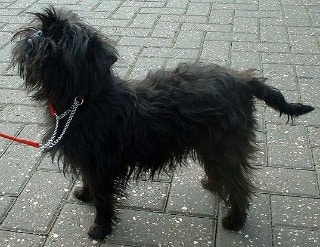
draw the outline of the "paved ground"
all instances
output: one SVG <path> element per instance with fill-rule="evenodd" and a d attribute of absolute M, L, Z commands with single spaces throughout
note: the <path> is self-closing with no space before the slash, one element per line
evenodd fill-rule
<path fill-rule="evenodd" d="M 115 1 L 89 0 L 68 1 L 60 0 L 60 4 L 74 10 L 87 21 L 117 41 L 121 58 L 116 67 L 117 73 L 128 78 L 140 78 L 150 69 L 161 67 L 170 67 L 181 61 L 193 61 L 198 59 L 208 62 L 214 62 L 235 68 L 255 67 L 270 78 L 269 83 L 280 88 L 289 99 L 311 104 L 317 108 L 314 112 L 295 121 L 293 125 L 285 124 L 287 120 L 257 101 L 257 115 L 260 125 L 258 137 L 261 150 L 255 163 L 259 168 L 255 181 L 260 189 L 253 201 L 247 225 L 241 232 L 233 233 L 223 230 L 221 226 L 223 207 L 219 201 L 201 188 L 199 182 L 202 172 L 196 165 L 191 164 L 191 169 L 177 172 L 171 176 L 162 176 L 157 181 L 139 183 L 130 189 L 130 196 L 120 209 L 121 221 L 115 228 L 114 234 L 101 244 L 87 238 L 86 231 L 93 218 L 94 208 L 72 199 L 71 191 L 77 184 L 65 179 L 58 171 L 56 164 L 52 164 L 48 158 L 40 156 L 35 149 L 0 139 L 0 246 L 164 246 L 320 246 L 320 201 L 319 193 L 320 171 L 320 105 L 319 101 L 320 55 L 320 0 L 139 0 L 119 0 Z M 52 2 L 47 0 L 0 0 L 0 131 L 36 140 L 40 138 L 41 109 L 29 100 L 15 71 L 5 69 L 9 63 L 12 32 L 31 19 L 27 12 L 39 10 Z"/>

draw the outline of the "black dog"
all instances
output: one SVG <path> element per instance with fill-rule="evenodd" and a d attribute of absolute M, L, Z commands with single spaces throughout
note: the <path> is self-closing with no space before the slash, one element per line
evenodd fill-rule
<path fill-rule="evenodd" d="M 226 229 L 237 230 L 244 225 L 251 195 L 255 192 L 249 177 L 253 168 L 249 162 L 256 150 L 255 139 L 256 121 L 254 117 L 254 97 L 261 99 L 268 105 L 278 111 L 291 117 L 297 116 L 313 111 L 313 107 L 300 104 L 287 103 L 281 93 L 276 89 L 264 84 L 265 78 L 256 76 L 253 70 L 237 71 L 214 65 L 192 64 L 181 64 L 173 70 L 159 70 L 148 74 L 146 78 L 139 82 L 125 81 L 113 75 L 111 66 L 117 61 L 117 53 L 111 41 L 92 27 L 84 23 L 71 11 L 56 10 L 52 6 L 41 13 L 34 13 L 36 17 L 31 27 L 24 28 L 15 34 L 14 38 L 21 37 L 13 49 L 13 63 L 18 65 L 19 74 L 24 78 L 27 89 L 34 92 L 33 98 L 42 103 L 51 105 L 51 112 L 56 118 L 49 116 L 46 120 L 50 128 L 44 139 L 47 143 L 42 146 L 44 150 L 58 156 L 63 163 L 63 171 L 82 176 L 83 187 L 75 192 L 75 196 L 81 200 L 87 202 L 92 200 L 97 211 L 94 224 L 89 231 L 89 237 L 96 239 L 102 239 L 112 231 L 112 226 L 116 219 L 116 197 L 124 194 L 128 179 L 132 176 L 136 177 L 145 172 L 150 172 L 152 178 L 157 172 L 174 170 L 177 165 L 184 165 L 189 157 L 197 159 L 204 168 L 206 176 L 202 182 L 204 187 L 218 194 L 230 208 L 223 220 L 223 225 Z"/>

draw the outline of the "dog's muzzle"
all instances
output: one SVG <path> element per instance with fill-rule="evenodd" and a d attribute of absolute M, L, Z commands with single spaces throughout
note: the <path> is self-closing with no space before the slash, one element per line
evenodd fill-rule
<path fill-rule="evenodd" d="M 37 31 L 27 38 L 26 40 L 28 47 L 28 51 L 27 49 L 26 55 L 29 56 L 32 51 L 37 48 L 42 41 L 44 41 L 44 39 L 43 34 L 41 30 L 37 30 Z"/>

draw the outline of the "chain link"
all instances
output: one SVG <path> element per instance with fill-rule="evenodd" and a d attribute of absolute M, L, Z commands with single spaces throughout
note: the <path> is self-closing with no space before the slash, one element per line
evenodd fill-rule
<path fill-rule="evenodd" d="M 81 99 L 77 97 L 74 99 L 74 103 L 73 103 L 70 108 L 60 115 L 55 114 L 55 116 L 56 122 L 54 131 L 51 137 L 45 144 L 41 145 L 40 144 L 40 149 L 44 150 L 47 149 L 54 147 L 63 137 L 67 130 L 75 114 L 78 107 L 78 106 L 83 104 L 84 100 L 82 97 Z M 57 134 L 60 120 L 67 116 L 68 116 L 69 114 L 69 116 L 63 129 L 61 133 L 57 138 Z"/>

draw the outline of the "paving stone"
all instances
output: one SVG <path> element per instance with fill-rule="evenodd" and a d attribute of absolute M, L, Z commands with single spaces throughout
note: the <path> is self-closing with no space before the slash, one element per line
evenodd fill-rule
<path fill-rule="evenodd" d="M 184 15 L 161 15 L 159 21 L 162 22 L 171 22 L 182 23 L 180 24 L 185 23 L 188 25 L 193 25 L 195 22 L 195 24 L 202 23 L 202 24 L 207 23 L 207 18 L 206 16 L 202 16 L 194 15 L 196 16 Z"/>
<path fill-rule="evenodd" d="M 32 106 L 18 105 L 8 105 L 1 111 L 0 112 L 0 120 L 24 123 L 41 123 L 41 117 L 43 116 L 43 112 L 40 108 Z"/>
<path fill-rule="evenodd" d="M 151 28 L 155 25 L 154 24 L 158 18 L 158 15 L 156 14 L 139 14 L 134 18 L 133 22 L 129 25 L 132 27 L 147 28 Z"/>
<path fill-rule="evenodd" d="M 154 47 L 148 48 L 148 47 L 142 50 L 141 57 L 145 57 L 162 58 L 169 58 L 182 59 L 180 58 L 187 59 L 195 59 L 198 57 L 199 51 L 198 49 L 185 49 L 165 48 L 160 48 Z"/>
<path fill-rule="evenodd" d="M 232 42 L 232 50 L 237 51 L 245 51 L 264 52 L 269 53 L 273 52 L 278 53 L 285 53 L 290 51 L 290 47 L 289 44 L 283 43 L 262 43 L 264 44 L 257 42 L 246 42 L 239 41 L 235 42 Z"/>
<path fill-rule="evenodd" d="M 119 59 L 117 63 L 119 66 L 128 67 L 134 63 L 137 60 L 138 56 L 138 55 L 141 51 L 141 47 L 137 46 L 119 46 L 118 49 L 120 55 Z"/>
<path fill-rule="evenodd" d="M 315 78 L 319 78 L 320 72 L 320 66 L 313 66 L 297 65 L 296 67 L 297 75 L 298 77 Z M 319 65 L 319 64 L 320 63 L 316 64 Z"/>
<path fill-rule="evenodd" d="M 320 110 L 319 108 L 315 108 L 315 110 L 314 110 L 308 114 L 301 116 L 297 119 L 296 118 L 296 123 L 302 125 L 310 126 L 314 126 L 319 127 L 320 125 L 320 117 L 319 119 Z"/>
<path fill-rule="evenodd" d="M 320 240 L 320 231 L 318 230 L 313 231 L 307 230 L 300 230 L 285 228 L 275 227 L 274 230 L 274 246 L 289 247 L 295 246 L 304 247 L 314 247 L 319 246 Z"/>
<path fill-rule="evenodd" d="M 43 247 L 51 246 L 49 247 L 60 246 L 64 246 L 73 247 L 84 246 L 88 247 L 95 246 L 99 246 L 99 242 L 89 239 L 87 233 L 91 224 L 93 223 L 95 211 L 93 206 L 82 205 L 76 204 L 66 204 L 63 208 L 56 222 L 49 235 L 48 239 Z"/>
<path fill-rule="evenodd" d="M 140 37 L 122 37 L 118 43 L 119 46 L 125 46 L 132 45 L 130 46 L 149 47 L 171 47 L 173 40 L 171 39 L 164 38 Z"/>
<path fill-rule="evenodd" d="M 204 33 L 199 31 L 181 31 L 177 37 L 175 43 L 174 47 L 179 48 L 197 48 L 201 47 L 201 45 L 204 35 Z"/>
<path fill-rule="evenodd" d="M 308 135 L 310 143 L 310 146 L 313 147 L 320 147 L 320 128 L 316 127 L 309 127 L 307 128 L 308 130 Z"/>
<path fill-rule="evenodd" d="M 70 185 L 70 181 L 66 180 L 60 173 L 50 172 L 36 172 L 32 177 L 8 214 L 2 225 L 2 228 L 13 230 L 23 230 L 28 232 L 32 232 L 46 234 L 50 229 L 61 205 L 60 204 L 63 198 L 66 197 L 66 193 L 69 192 Z"/>
<path fill-rule="evenodd" d="M 303 78 L 299 78 L 298 81 L 300 86 L 302 99 L 305 104 L 309 104 L 315 107 L 320 107 L 320 103 L 319 100 L 320 96 L 318 90 L 319 83 L 317 79 L 311 79 Z"/>
<path fill-rule="evenodd" d="M 121 210 L 119 215 L 121 222 L 115 226 L 113 234 L 108 238 L 106 239 L 106 243 L 113 243 L 146 246 L 192 246 L 196 245 L 201 246 L 212 246 L 213 240 L 213 219 L 190 217 L 178 215 L 163 214 L 150 212 L 145 212 L 129 210 Z"/>
<path fill-rule="evenodd" d="M 46 156 L 41 157 L 42 159 L 38 167 L 37 166 L 37 170 L 41 170 L 52 171 L 60 172 L 62 168 L 62 164 L 60 164 L 60 167 L 57 161 L 56 160 L 52 161 L 52 158 L 48 155 L 44 155 Z"/>
<path fill-rule="evenodd" d="M 264 42 L 288 42 L 287 32 L 285 28 L 286 27 L 278 26 L 261 26 L 260 29 L 261 27 L 260 33 L 261 31 L 261 41 Z"/>
<path fill-rule="evenodd" d="M 309 149 L 308 144 L 306 129 L 302 126 L 291 126 L 285 125 L 281 126 L 273 125 L 269 125 L 268 130 L 267 137 L 267 141 L 269 150 L 268 159 L 268 164 L 272 166 L 290 167 L 299 168 L 312 169 L 313 167 L 311 153 Z"/>
<path fill-rule="evenodd" d="M 156 182 L 144 181 L 140 181 L 131 183 L 127 190 L 128 196 L 124 199 L 120 198 L 121 203 L 130 207 L 145 209 L 156 211 L 163 211 L 166 203 L 168 190 L 170 185 L 167 183 Z"/>
<path fill-rule="evenodd" d="M 300 196 L 298 195 L 316 196 L 318 195 L 318 191 L 316 179 L 314 171 L 299 170 L 293 169 L 278 168 L 270 167 L 261 167 L 255 171 L 255 183 L 258 188 L 262 191 L 266 192 L 275 193 L 295 195 Z"/>
<path fill-rule="evenodd" d="M 260 66 L 261 62 L 259 61 L 261 61 L 259 53 L 253 52 L 240 52 L 232 51 L 231 54 L 231 65 L 233 68 L 240 69 L 255 68 L 253 69 L 261 70 Z"/>
<path fill-rule="evenodd" d="M 21 124 L 15 124 L 1 123 L 0 121 L 0 128 L 1 132 L 5 133 L 12 136 L 16 135 L 19 130 L 21 130 L 22 126 Z M 12 141 L 2 138 L 0 138 L 0 157 L 4 152 L 11 142 Z"/>
<path fill-rule="evenodd" d="M 288 31 L 289 35 L 295 35 L 297 34 L 302 35 L 315 36 L 318 32 L 319 31 L 318 29 L 314 29 L 313 27 L 308 26 L 304 27 L 294 26 L 292 27 L 288 27 Z"/>
<path fill-rule="evenodd" d="M 284 10 L 284 14 L 286 18 L 294 18 L 301 19 L 305 18 L 308 19 L 309 17 L 306 7 L 301 5 L 299 6 L 294 6 L 290 5 L 292 6 L 287 6 L 282 10 Z"/>
<path fill-rule="evenodd" d="M 229 10 L 221 9 L 217 10 L 213 9 L 211 12 L 209 19 L 209 23 L 220 24 L 232 24 L 234 16 L 234 12 L 233 10 Z"/>
<path fill-rule="evenodd" d="M 21 78 L 17 76 L 0 76 L 0 88 L 5 88 L 20 89 L 22 86 L 22 82 L 23 82 Z M 4 89 L 1 89 L 1 93 L 2 91 Z M 0 73 L 1 75 L 1 71 Z"/>
<path fill-rule="evenodd" d="M 236 33 L 220 31 L 208 31 L 207 35 L 206 36 L 206 40 L 214 40 L 225 41 L 244 42 L 257 42 L 259 41 L 259 37 L 258 34 L 246 33 Z"/>
<path fill-rule="evenodd" d="M 143 13 L 143 14 L 147 13 L 154 14 L 154 13 L 162 15 L 170 13 L 170 14 L 177 15 L 184 15 L 186 10 L 183 8 L 153 8 L 149 7 L 151 8 L 141 8 L 139 12 L 139 13 Z"/>
<path fill-rule="evenodd" d="M 102 11 L 111 12 L 115 11 L 118 7 L 120 7 L 123 1 L 116 1 L 112 0 L 105 3 L 106 2 L 101 2 L 95 9 L 95 11 Z"/>
<path fill-rule="evenodd" d="M 320 202 L 319 198 L 307 198 L 284 196 L 279 196 L 275 195 L 271 197 L 271 203 L 273 223 L 274 226 L 287 226 L 308 229 L 308 230 L 315 229 L 319 229 L 319 216 L 320 218 L 319 211 Z"/>
<path fill-rule="evenodd" d="M 256 151 L 255 156 L 252 160 L 251 163 L 255 166 L 266 166 L 267 164 L 267 151 L 265 145 L 265 139 L 261 139 L 263 138 L 266 138 L 262 136 L 260 140 L 259 137 L 257 141 L 261 141 L 263 143 L 258 143 L 258 148 L 259 148 L 257 152 Z"/>
<path fill-rule="evenodd" d="M 0 230 L 0 245 L 4 247 L 12 247 L 10 246 L 19 247 L 42 247 L 44 242 L 45 242 L 45 238 L 44 236 L 28 234 L 24 233 L 20 233 L 5 231 Z"/>
<path fill-rule="evenodd" d="M 199 215 L 213 217 L 215 216 L 217 208 L 217 199 L 208 191 L 202 188 L 200 181 L 204 174 L 203 168 L 202 168 L 197 164 L 190 162 L 190 165 L 186 168 L 179 172 L 176 172 L 173 178 L 167 209 L 168 213 L 174 213 L 192 215 Z"/>
<path fill-rule="evenodd" d="M 121 20 L 122 19 L 127 19 L 131 20 L 137 14 L 139 10 L 139 7 L 137 6 L 127 7 L 129 6 L 119 6 L 113 14 L 112 13 L 111 19 Z"/>
<path fill-rule="evenodd" d="M 103 27 L 102 26 L 101 31 L 109 37 L 113 36 L 117 37 L 116 41 L 119 37 L 125 36 L 134 37 L 148 37 L 151 31 L 149 29 L 143 28 L 139 28 L 133 27 L 135 28 L 125 27 L 114 27 L 111 26 L 107 27 Z M 116 47 L 118 50 L 119 48 L 118 43 Z M 119 53 L 120 56 L 126 54 L 120 53 Z"/>
<path fill-rule="evenodd" d="M 139 57 L 135 65 L 135 67 L 133 71 L 131 72 L 130 77 L 132 79 L 144 79 L 149 71 L 159 69 L 163 67 L 165 62 L 165 59 L 163 58 L 156 58 L 158 59 L 153 58 L 143 57 Z"/>
<path fill-rule="evenodd" d="M 308 54 L 304 54 L 282 53 L 262 53 L 262 61 L 263 63 L 284 64 L 292 64 L 297 66 L 295 67 L 301 68 L 300 71 L 296 71 L 300 74 L 297 75 L 300 77 L 304 76 L 308 76 L 309 70 L 311 74 L 317 75 L 316 73 L 312 73 L 318 68 L 314 65 L 319 65 L 319 56 L 316 54 L 312 55 Z M 305 70 L 305 66 L 310 66 L 306 68 Z"/>
<path fill-rule="evenodd" d="M 237 246 L 244 246 L 248 247 L 265 246 L 265 247 L 272 246 L 271 218 L 270 215 L 270 200 L 268 195 L 264 194 L 258 194 L 257 197 L 254 197 L 250 207 L 250 211 L 248 213 L 248 217 L 245 225 L 243 229 L 238 232 L 234 232 L 226 230 L 222 227 L 221 221 L 224 214 L 222 208 L 220 208 L 220 212 L 218 220 L 218 229 L 217 233 L 216 246 L 222 247 Z"/>
<path fill-rule="evenodd" d="M 149 1 L 147 2 L 143 0 L 137 0 L 133 1 L 124 1 L 122 5 L 123 6 L 130 6 L 147 7 L 164 7 L 166 5 L 166 1 L 162 0 L 164 1 L 158 0 L 160 1 Z"/>
<path fill-rule="evenodd" d="M 212 60 L 218 60 L 225 61 L 229 59 L 230 49 L 230 43 L 225 41 L 205 41 L 203 45 L 202 53 L 200 58 L 209 62 Z"/>
<path fill-rule="evenodd" d="M 188 59 L 182 58 L 178 59 L 174 58 L 170 58 L 166 60 L 168 61 L 167 62 L 165 68 L 171 70 L 177 66 L 178 64 L 183 63 L 192 63 L 196 62 L 196 59 Z M 218 63 L 220 64 L 223 62 L 221 61 Z M 207 62 L 209 61 L 204 61 Z"/>
<path fill-rule="evenodd" d="M 187 0 L 167 0 L 166 7 L 171 8 L 184 8 L 184 10 L 187 6 L 189 1 Z"/>
<path fill-rule="evenodd" d="M 236 17 L 238 18 L 234 18 L 234 25 L 233 30 L 234 32 L 251 33 L 257 33 L 258 31 L 258 19 L 256 18 Z"/>
<path fill-rule="evenodd" d="M 188 9 L 186 13 L 188 15 L 203 15 L 207 16 L 209 12 L 210 8 L 210 4 L 205 2 L 190 2 Z"/>
<path fill-rule="evenodd" d="M 31 124 L 29 125 L 25 125 L 22 130 L 19 134 L 18 136 L 19 138 L 28 139 L 36 142 L 40 142 L 41 144 L 41 139 L 44 134 L 45 134 L 46 130 L 43 126 L 35 125 L 36 124 Z M 40 150 L 37 150 L 39 153 L 40 155 Z"/>
<path fill-rule="evenodd" d="M 172 39 L 176 36 L 178 32 L 180 27 L 180 23 L 170 22 L 158 22 L 152 32 L 151 36 L 154 37 Z"/>
<path fill-rule="evenodd" d="M 276 0 L 259 0 L 259 9 L 262 10 L 279 10 L 281 8 L 280 1 Z"/>
<path fill-rule="evenodd" d="M 319 14 L 320 13 L 316 12 L 309 11 L 312 22 L 315 26 L 319 26 L 320 23 L 319 18 Z"/>
<path fill-rule="evenodd" d="M 311 24 L 310 20 L 308 19 L 288 18 L 286 18 L 278 17 L 270 18 L 266 17 L 267 18 L 261 18 L 260 23 L 260 25 L 265 26 L 273 26 L 298 27 L 303 27 L 310 26 Z"/>
<path fill-rule="evenodd" d="M 8 197 L 0 196 L 0 223 L 4 220 L 7 214 L 14 202 L 14 198 L 12 197 Z"/>
<path fill-rule="evenodd" d="M 313 155 L 315 164 L 316 166 L 316 171 L 319 171 L 320 172 L 320 148 L 316 148 L 312 150 Z M 319 175 L 318 178 L 319 181 Z"/>
<path fill-rule="evenodd" d="M 9 65 L 9 62 L 7 61 L 0 61 L 0 74 L 2 79 L 4 75 L 5 76 L 13 75 L 13 72 L 16 76 L 16 73 L 11 70 L 8 69 Z M 1 87 L 5 87 L 6 83 L 6 82 L 2 80 L 1 82 L 0 80 L 0 83 Z"/>
<path fill-rule="evenodd" d="M 32 102 L 28 100 L 26 96 L 27 96 L 26 92 L 21 90 L 11 89 L 1 89 L 1 92 L 2 96 L 0 100 L 0 105 L 1 103 L 6 104 L 21 104 L 30 103 Z"/>
<path fill-rule="evenodd" d="M 293 65 L 272 64 L 263 64 L 263 72 L 264 76 L 268 78 L 268 82 L 267 80 L 268 85 L 274 86 L 280 90 L 297 90 L 297 83 Z"/>
<path fill-rule="evenodd" d="M 217 32 L 221 32 L 230 33 L 231 31 L 232 26 L 231 25 L 223 24 L 217 24 L 213 25 L 211 24 L 197 23 L 193 24 L 183 23 L 181 29 L 181 30 L 186 31 L 198 31 Z"/>
<path fill-rule="evenodd" d="M 297 53 L 306 53 L 315 54 L 320 53 L 319 45 L 317 40 L 316 38 L 311 36 L 306 39 L 306 37 L 301 35 L 290 35 L 290 39 L 292 46 L 292 52 Z"/>
<path fill-rule="evenodd" d="M 1 169 L 0 178 L 0 194 L 11 195 L 18 196 L 23 187 L 30 177 L 32 172 L 37 165 L 39 158 L 37 150 L 23 145 L 15 144 L 10 146 L 2 156 L 0 165 Z"/>

